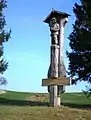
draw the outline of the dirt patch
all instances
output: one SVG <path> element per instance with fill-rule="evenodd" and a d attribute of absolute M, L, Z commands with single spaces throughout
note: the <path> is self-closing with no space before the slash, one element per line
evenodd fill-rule
<path fill-rule="evenodd" d="M 44 94 L 46 95 L 40 94 L 35 94 L 37 95 L 33 95 L 26 98 L 26 100 L 34 101 L 37 102 L 35 101 L 42 102 L 47 102 L 48 100 L 48 95 Z"/>
<path fill-rule="evenodd" d="M 0 94 L 5 94 L 7 92 L 4 90 L 0 90 Z"/>

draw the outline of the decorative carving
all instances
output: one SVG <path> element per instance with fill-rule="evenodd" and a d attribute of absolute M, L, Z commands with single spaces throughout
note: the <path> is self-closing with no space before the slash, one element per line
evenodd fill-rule
<path fill-rule="evenodd" d="M 60 27 L 59 28 L 59 23 L 58 23 L 56 18 L 54 17 L 53 17 L 50 22 L 49 24 L 52 38 L 52 43 L 54 44 L 58 44 L 58 39 Z"/>
<path fill-rule="evenodd" d="M 58 57 L 56 52 L 58 51 L 54 51 L 57 49 L 53 48 L 52 47 L 51 54 L 51 59 L 52 57 L 51 62 L 51 77 L 58 77 L 58 65 L 57 67 L 58 63 Z"/>

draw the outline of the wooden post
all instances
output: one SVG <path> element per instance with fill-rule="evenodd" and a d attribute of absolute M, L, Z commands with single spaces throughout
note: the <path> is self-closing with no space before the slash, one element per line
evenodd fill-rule
<path fill-rule="evenodd" d="M 70 85 L 71 83 L 71 79 L 70 78 L 62 77 L 60 78 L 54 78 L 46 79 L 42 79 L 42 86 L 50 86 L 50 106 L 56 106 L 54 107 L 59 106 L 60 106 L 60 95 L 58 95 L 59 90 L 58 92 L 58 86 Z"/>
<path fill-rule="evenodd" d="M 51 62 L 51 77 L 58 77 L 58 64 L 59 58 L 58 60 L 59 56 L 59 46 L 55 44 L 53 45 L 51 45 L 51 58 L 50 58 L 51 60 L 50 64 Z M 58 99 L 58 95 L 57 97 L 58 91 L 56 83 L 54 86 L 52 84 L 49 89 L 50 89 L 50 105 L 53 106 L 60 106 L 60 104 L 57 99 Z"/>
<path fill-rule="evenodd" d="M 65 77 L 64 78 L 66 71 L 64 67 L 62 59 L 63 57 L 63 36 L 65 23 L 67 22 L 66 19 L 67 19 L 69 15 L 66 13 L 64 13 L 54 10 L 47 16 L 47 18 L 43 21 L 49 24 L 51 35 L 51 43 L 50 60 L 50 66 L 48 72 L 48 79 L 42 79 L 42 86 L 48 86 L 49 90 L 50 98 L 50 105 L 53 106 L 60 106 L 60 86 L 68 85 L 70 82 L 70 80 Z"/>

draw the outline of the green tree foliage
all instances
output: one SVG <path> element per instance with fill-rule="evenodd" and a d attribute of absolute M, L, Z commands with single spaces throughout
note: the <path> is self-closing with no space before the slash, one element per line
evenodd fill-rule
<path fill-rule="evenodd" d="M 5 70 L 6 70 L 8 66 L 8 62 L 5 60 L 3 56 L 4 52 L 4 47 L 3 46 L 4 42 L 7 42 L 9 40 L 11 32 L 11 30 L 8 32 L 7 33 L 5 29 L 6 23 L 6 22 L 4 14 L 4 9 L 7 8 L 7 1 L 5 0 L 0 0 L 0 73 L 3 74 Z"/>
<path fill-rule="evenodd" d="M 88 81 L 86 82 L 91 83 L 91 0 L 80 0 L 81 5 L 80 3 L 79 6 L 76 2 L 73 8 L 73 11 L 75 15 L 76 19 L 74 24 L 73 25 L 73 30 L 71 34 L 69 36 L 69 40 L 70 40 L 69 44 L 71 49 L 71 52 L 68 52 L 67 50 L 67 55 L 69 59 L 69 75 L 73 78 L 72 83 L 74 84 L 78 82 L 76 81 Z"/>

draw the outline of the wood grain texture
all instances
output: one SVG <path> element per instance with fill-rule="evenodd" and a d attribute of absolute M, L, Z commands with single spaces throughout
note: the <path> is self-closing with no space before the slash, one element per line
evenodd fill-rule
<path fill-rule="evenodd" d="M 70 78 L 62 77 L 60 78 L 52 78 L 46 79 L 42 79 L 42 86 L 46 86 L 55 85 L 70 85 L 71 83 L 71 82 Z"/>

